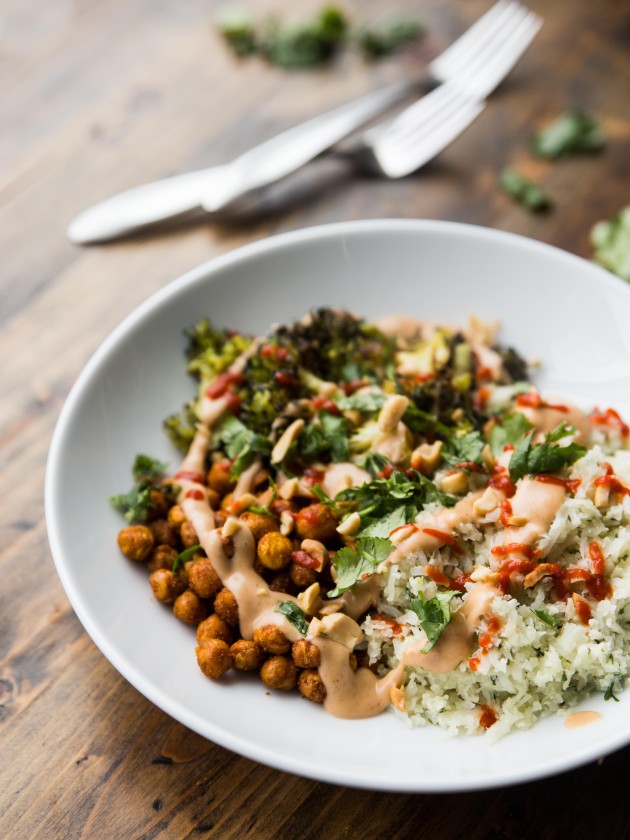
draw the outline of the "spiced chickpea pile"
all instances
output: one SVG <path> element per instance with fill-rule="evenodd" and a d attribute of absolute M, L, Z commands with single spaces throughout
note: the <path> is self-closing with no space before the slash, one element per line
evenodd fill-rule
<path fill-rule="evenodd" d="M 197 628 L 196 659 L 203 673 L 215 680 L 231 669 L 256 672 L 268 688 L 290 691 L 296 689 L 309 700 L 322 703 L 327 693 L 317 670 L 320 663 L 320 650 L 306 637 L 292 643 L 277 625 L 271 624 L 258 628 L 251 639 L 241 638 L 237 602 L 231 591 L 224 587 L 212 564 L 199 544 L 199 537 L 178 503 L 170 504 L 158 485 L 151 490 L 152 500 L 148 522 L 123 528 L 118 535 L 118 544 L 123 554 L 131 560 L 145 564 L 149 574 L 149 582 L 156 600 L 170 607 L 178 620 Z M 334 587 L 330 563 L 339 547 L 350 540 L 337 533 L 338 518 L 326 505 L 303 498 L 291 500 L 273 498 L 268 470 L 260 469 L 253 479 L 250 506 L 265 507 L 268 512 L 239 511 L 240 503 L 232 498 L 236 481 L 230 474 L 231 461 L 220 459 L 213 463 L 205 478 L 209 501 L 214 511 L 215 526 L 221 527 L 229 516 L 235 516 L 250 528 L 256 544 L 255 571 L 265 580 L 272 591 L 301 597 L 317 583 L 323 592 Z M 176 573 L 172 569 L 174 560 L 186 550 L 196 548 Z M 353 653 L 349 658 L 353 668 L 358 663 Z M 228 540 L 224 545 L 229 555 Z"/>

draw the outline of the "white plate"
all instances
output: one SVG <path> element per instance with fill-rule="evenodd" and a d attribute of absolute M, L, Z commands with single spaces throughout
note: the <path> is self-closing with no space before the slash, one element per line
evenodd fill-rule
<path fill-rule="evenodd" d="M 46 507 L 49 536 L 59 575 L 78 617 L 106 657 L 140 692 L 180 722 L 221 745 L 271 766 L 320 780 L 392 791 L 456 791 L 520 782 L 571 768 L 618 748 L 630 741 L 630 691 L 624 692 L 619 703 L 605 702 L 599 694 L 581 706 L 604 713 L 601 721 L 581 729 L 567 730 L 560 715 L 542 721 L 528 732 L 511 735 L 491 747 L 483 737 L 446 738 L 439 728 L 409 729 L 390 714 L 359 721 L 338 720 L 297 696 L 270 695 L 255 677 L 209 682 L 199 671 L 194 656 L 194 631 L 176 620 L 151 598 L 146 572 L 119 556 L 114 537 L 122 523 L 108 505 L 107 497 L 130 486 L 130 467 L 136 452 L 145 452 L 176 465 L 179 458 L 161 432 L 161 420 L 191 397 L 193 385 L 184 373 L 182 329 L 208 314 L 215 323 L 257 333 L 321 304 L 344 307 L 367 316 L 402 313 L 462 324 L 470 313 L 502 321 L 502 340 L 545 363 L 538 378 L 542 391 L 587 405 L 613 405 L 630 415 L 630 289 L 621 281 L 585 261 L 540 243 L 495 231 L 443 222 L 390 220 L 347 223 L 294 232 L 248 246 L 195 269 L 160 291 L 125 319 L 96 352 L 80 376 L 63 409 L 51 444 L 46 483 Z"/>

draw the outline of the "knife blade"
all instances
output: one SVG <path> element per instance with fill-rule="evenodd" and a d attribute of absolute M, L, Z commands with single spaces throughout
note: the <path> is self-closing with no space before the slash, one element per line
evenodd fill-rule
<path fill-rule="evenodd" d="M 174 176 L 131 189 L 95 204 L 75 218 L 67 229 L 68 238 L 75 244 L 88 244 L 107 241 L 153 225 L 184 216 L 205 206 L 206 211 L 225 206 L 233 196 L 268 185 L 296 170 L 409 94 L 417 86 L 417 82 L 402 81 L 394 84 L 304 122 L 262 143 L 227 164 Z"/>

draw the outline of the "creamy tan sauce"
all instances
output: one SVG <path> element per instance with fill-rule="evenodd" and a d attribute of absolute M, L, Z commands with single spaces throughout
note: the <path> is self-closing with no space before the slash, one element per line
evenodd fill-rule
<path fill-rule="evenodd" d="M 402 664 L 380 679 L 369 668 L 359 668 L 354 673 L 349 662 L 350 650 L 343 645 L 318 635 L 310 640 L 320 649 L 321 661 L 319 672 L 327 692 L 323 708 L 329 713 L 339 718 L 352 719 L 372 717 L 384 711 L 390 703 L 390 689 L 401 684 L 403 677 L 403 668 Z"/>
<path fill-rule="evenodd" d="M 529 478 L 524 478 L 519 482 L 516 493 L 510 500 L 514 516 L 523 516 L 528 520 L 525 525 L 518 527 L 507 527 L 504 532 L 504 544 L 516 543 L 528 546 L 534 546 L 543 535 L 547 533 L 567 495 L 564 486 L 542 482 Z"/>
<path fill-rule="evenodd" d="M 253 480 L 254 478 L 261 468 L 261 461 L 257 459 L 239 476 L 238 480 L 233 492 L 233 500 L 236 501 L 246 494 L 251 492 Z"/>
<path fill-rule="evenodd" d="M 482 617 L 487 613 L 491 603 L 496 596 L 501 597 L 502 593 L 494 587 L 487 584 L 478 584 L 470 592 L 460 610 L 453 617 L 434 647 L 428 653 L 421 653 L 427 642 L 414 642 L 407 646 L 403 652 L 402 661 L 403 665 L 417 667 L 439 674 L 447 673 L 457 667 L 463 660 L 468 658 L 475 648 L 475 635 Z"/>
<path fill-rule="evenodd" d="M 475 501 L 481 497 L 483 491 L 477 491 L 469 494 L 450 509 L 445 508 L 433 515 L 424 519 L 416 526 L 417 530 L 411 530 L 397 546 L 386 562 L 389 565 L 399 562 L 410 554 L 418 551 L 431 552 L 443 546 L 444 542 L 437 537 L 426 533 L 423 529 L 432 529 L 440 531 L 453 537 L 461 525 L 475 521 L 479 518 L 473 507 Z"/>
<path fill-rule="evenodd" d="M 571 729 L 580 728 L 596 722 L 604 716 L 600 713 L 592 711 L 578 711 L 572 713 L 565 719 L 564 724 L 565 727 Z"/>
<path fill-rule="evenodd" d="M 366 612 L 369 608 L 377 603 L 381 584 L 381 578 L 380 574 L 374 574 L 364 581 L 360 581 L 346 591 L 338 598 L 325 602 L 319 613 L 323 615 L 331 614 L 337 612 L 342 612 L 356 620 Z"/>

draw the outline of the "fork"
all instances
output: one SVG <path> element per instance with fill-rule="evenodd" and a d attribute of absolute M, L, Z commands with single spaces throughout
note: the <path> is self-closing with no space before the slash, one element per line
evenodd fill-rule
<path fill-rule="evenodd" d="M 405 82 L 370 94 L 292 128 L 252 149 L 230 163 L 172 177 L 134 188 L 100 202 L 80 214 L 68 227 L 70 241 L 81 244 L 103 241 L 128 234 L 136 230 L 188 215 L 203 208 L 210 212 L 219 211 L 243 197 L 296 171 L 383 112 L 418 85 Z M 482 100 L 499 84 L 527 47 L 542 24 L 541 20 L 515 0 L 500 0 L 490 10 L 428 67 L 430 84 L 453 81 L 473 99 Z M 389 142 L 398 134 L 402 144 L 403 129 L 414 127 L 417 113 L 413 106 L 388 125 L 392 133 Z M 387 143 L 386 127 L 380 126 L 380 158 L 385 160 Z M 431 102 L 444 106 L 447 95 L 441 94 Z M 452 129 L 457 123 L 453 113 L 450 118 Z M 367 145 L 374 142 L 376 135 L 368 136 Z M 425 113 L 426 103 L 418 113 Z M 459 119 L 466 111 L 463 107 Z"/>
<path fill-rule="evenodd" d="M 474 120 L 485 106 L 481 101 L 492 92 L 511 70 L 542 26 L 542 19 L 515 0 L 500 0 L 494 6 L 428 66 L 429 79 L 443 84 L 406 109 L 394 119 L 365 132 L 356 147 L 343 153 L 328 145 L 322 151 L 332 150 L 346 158 L 352 158 L 356 164 L 391 178 L 399 178 L 411 173 L 427 162 L 448 145 Z M 306 126 L 298 126 L 275 138 L 270 143 L 287 140 L 282 154 L 276 157 L 261 154 L 263 147 L 252 150 L 233 162 L 236 167 L 231 181 L 205 195 L 201 206 L 209 213 L 220 211 L 242 198 L 291 174 L 321 153 L 290 146 L 305 139 L 300 134 Z M 312 147 L 318 144 L 314 133 L 308 139 Z"/>

